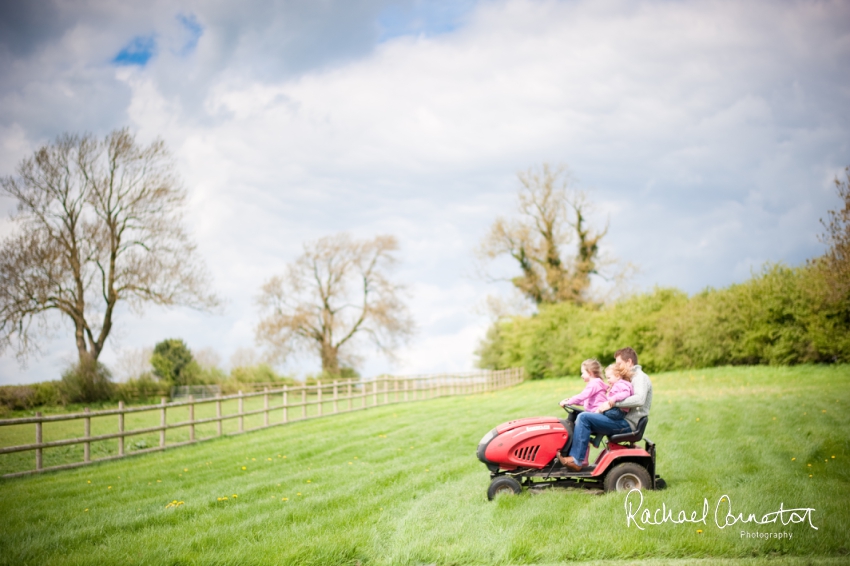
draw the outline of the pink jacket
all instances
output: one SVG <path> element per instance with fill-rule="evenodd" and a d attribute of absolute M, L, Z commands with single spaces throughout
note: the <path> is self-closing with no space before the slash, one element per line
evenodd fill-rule
<path fill-rule="evenodd" d="M 633 395 L 633 388 L 631 383 L 623 379 L 619 379 L 608 389 L 607 396 L 607 400 L 612 403 L 625 400 L 627 398 Z M 629 412 L 629 408 L 619 408 L 625 413 Z"/>
<path fill-rule="evenodd" d="M 607 387 L 603 380 L 599 378 L 593 377 L 587 384 L 583 391 L 579 394 L 567 400 L 566 405 L 584 405 L 585 410 L 589 412 L 593 412 L 607 400 L 606 395 Z"/>

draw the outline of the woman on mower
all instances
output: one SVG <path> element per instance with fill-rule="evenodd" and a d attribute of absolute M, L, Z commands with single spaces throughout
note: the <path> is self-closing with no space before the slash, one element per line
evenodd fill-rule
<path fill-rule="evenodd" d="M 581 376 L 586 385 L 583 391 L 577 395 L 559 402 L 561 406 L 565 407 L 569 405 L 582 405 L 586 411 L 593 412 L 607 400 L 606 394 L 607 388 L 602 378 L 602 365 L 595 359 L 588 359 L 581 363 Z"/>

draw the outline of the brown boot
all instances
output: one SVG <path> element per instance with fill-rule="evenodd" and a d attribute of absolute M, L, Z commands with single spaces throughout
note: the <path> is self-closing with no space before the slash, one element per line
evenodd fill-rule
<path fill-rule="evenodd" d="M 571 456 L 564 457 L 558 454 L 558 458 L 560 463 L 565 467 L 573 471 L 580 471 L 582 468 L 582 466 L 574 461 L 574 460 Z"/>

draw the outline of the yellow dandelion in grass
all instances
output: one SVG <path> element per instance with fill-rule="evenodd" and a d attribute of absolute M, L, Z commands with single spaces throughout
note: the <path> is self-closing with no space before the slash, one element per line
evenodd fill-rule
<path fill-rule="evenodd" d="M 277 485 L 278 487 L 282 485 L 280 483 L 279 482 Z"/>
<path fill-rule="evenodd" d="M 306 482 L 307 483 L 311 483 L 311 480 L 308 479 Z"/>
<path fill-rule="evenodd" d="M 791 460 L 794 461 L 797 459 L 794 457 L 792 457 Z"/>
<path fill-rule="evenodd" d="M 429 469 L 424 470 L 427 472 L 429 472 Z"/>
<path fill-rule="evenodd" d="M 177 475 L 180 477 L 182 477 L 182 473 L 181 473 Z"/>
<path fill-rule="evenodd" d="M 348 464 L 349 465 L 353 465 L 353 462 L 349 461 Z"/>
<path fill-rule="evenodd" d="M 703 532 L 703 530 L 702 529 L 698 529 L 697 532 L 698 534 L 702 534 Z"/>
<path fill-rule="evenodd" d="M 87 512 L 90 510 L 87 508 L 83 510 L 85 511 L 83 512 Z"/>
<path fill-rule="evenodd" d="M 777 418 L 775 417 L 773 417 L 772 420 L 777 420 Z"/>
<path fill-rule="evenodd" d="M 289 498 L 285 497 L 280 500 L 282 501 L 288 501 L 288 499 Z"/>
<path fill-rule="evenodd" d="M 161 480 L 158 479 L 157 481 L 156 479 L 157 483 L 161 483 Z"/>
<path fill-rule="evenodd" d="M 232 496 L 234 499 L 238 497 L 237 494 L 232 494 Z"/>
<path fill-rule="evenodd" d="M 246 466 L 242 466 L 241 468 L 242 470 L 246 470 L 247 469 Z"/>
<path fill-rule="evenodd" d="M 288 457 L 285 455 L 282 457 L 285 459 Z"/>
<path fill-rule="evenodd" d="M 696 421 L 699 422 L 700 420 L 700 418 L 696 418 Z"/>
<path fill-rule="evenodd" d="M 184 468 L 183 470 L 184 472 L 188 472 L 189 471 L 188 468 Z"/>
<path fill-rule="evenodd" d="M 813 475 L 811 474 L 809 474 L 809 478 L 813 477 Z"/>
<path fill-rule="evenodd" d="M 355 460 L 359 459 L 357 458 L 359 457 L 354 457 Z"/>
<path fill-rule="evenodd" d="M 810 462 L 809 464 L 806 465 L 809 467 L 811 467 L 812 466 Z"/>
<path fill-rule="evenodd" d="M 302 495 L 300 491 L 299 493 L 298 491 L 297 496 L 301 496 Z"/>
<path fill-rule="evenodd" d="M 267 461 L 272 461 L 272 458 L 268 457 L 270 458 L 267 458 Z"/>
<path fill-rule="evenodd" d="M 112 486 L 108 486 L 107 489 L 112 489 Z"/>
<path fill-rule="evenodd" d="M 835 459 L 835 455 L 832 455 L 831 458 L 834 459 Z"/>
<path fill-rule="evenodd" d="M 252 461 L 256 461 L 256 458 L 251 458 Z"/>
<path fill-rule="evenodd" d="M 90 484 L 91 484 L 91 480 L 87 480 L 87 483 Z"/>
<path fill-rule="evenodd" d="M 828 411 L 826 410 L 822 410 L 822 413 L 826 413 Z"/>

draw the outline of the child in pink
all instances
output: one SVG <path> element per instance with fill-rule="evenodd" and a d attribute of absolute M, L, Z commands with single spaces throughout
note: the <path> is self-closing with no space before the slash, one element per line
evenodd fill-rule
<path fill-rule="evenodd" d="M 606 395 L 607 391 L 607 387 L 602 378 L 602 366 L 596 359 L 587 359 L 581 365 L 581 377 L 585 381 L 586 385 L 583 391 L 577 395 L 568 399 L 562 400 L 560 404 L 563 408 L 568 405 L 583 405 L 585 410 L 589 412 L 595 412 L 597 408 L 608 400 Z"/>
<path fill-rule="evenodd" d="M 608 380 L 609 386 L 606 391 L 606 399 L 613 406 L 611 408 L 603 412 L 598 410 L 607 417 L 613 420 L 621 420 L 625 418 L 628 408 L 623 408 L 613 407 L 614 402 L 622 401 L 634 394 L 633 387 L 631 383 L 632 372 L 627 367 L 616 364 L 612 364 L 607 367 L 605 373 Z"/>

